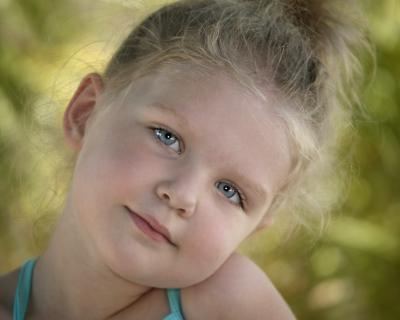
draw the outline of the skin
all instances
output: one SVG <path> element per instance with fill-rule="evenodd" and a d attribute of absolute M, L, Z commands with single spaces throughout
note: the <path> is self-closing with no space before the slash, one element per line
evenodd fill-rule
<path fill-rule="evenodd" d="M 266 102 L 249 93 L 237 83 L 222 75 L 203 77 L 194 74 L 163 71 L 136 80 L 110 104 L 105 103 L 103 82 L 99 74 L 89 74 L 82 80 L 64 115 L 64 131 L 67 144 L 77 152 L 77 160 L 70 190 L 65 207 L 47 250 L 39 259 L 34 273 L 32 297 L 28 314 L 30 319 L 160 319 L 169 312 L 164 288 L 182 287 L 182 306 L 186 319 L 239 319 L 252 313 L 252 319 L 263 319 L 267 313 L 269 319 L 294 319 L 292 314 L 276 290 L 259 268 L 245 258 L 234 253 L 238 245 L 253 233 L 271 224 L 272 220 L 265 213 L 288 174 L 291 162 L 288 142 L 284 125 L 273 111 L 277 100 L 270 94 Z M 169 230 L 173 243 L 154 241 L 134 224 L 127 208 L 139 214 L 152 216 Z M 8 278 L 8 304 L 12 300 L 9 294 L 15 290 L 16 272 L 0 281 L 0 285 Z M 243 177 L 261 186 L 266 194 L 258 196 L 245 184 Z M 236 189 L 222 190 L 227 185 L 239 188 L 246 198 L 243 209 Z M 173 134 L 177 141 L 171 145 L 166 144 L 166 131 L 154 130 L 160 127 Z M 248 302 L 245 298 L 247 291 L 253 297 Z M 239 307 L 226 309 L 227 304 Z M 156 133 L 162 132 L 163 141 Z M 167 112 L 161 105 L 173 111 Z"/>

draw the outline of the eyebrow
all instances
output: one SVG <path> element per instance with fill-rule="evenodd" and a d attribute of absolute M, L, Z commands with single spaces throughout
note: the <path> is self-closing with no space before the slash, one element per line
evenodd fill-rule
<path fill-rule="evenodd" d="M 179 125 L 183 127 L 189 127 L 187 119 L 181 115 L 175 110 L 171 108 L 170 108 L 163 104 L 158 102 L 155 102 L 151 104 L 146 107 L 149 108 L 163 112 L 169 114 L 169 115 L 175 117 L 178 122 Z"/>
<path fill-rule="evenodd" d="M 261 200 L 266 200 L 269 194 L 259 183 L 255 183 L 250 180 L 244 175 L 237 171 L 236 170 L 235 174 L 241 182 L 239 186 L 242 186 L 249 191 L 254 193 L 256 197 Z M 181 115 L 174 109 L 170 108 L 163 104 L 158 102 L 155 102 L 147 106 L 150 108 L 160 111 L 164 112 L 176 118 L 180 126 L 188 128 L 189 127 L 187 119 Z"/>
<path fill-rule="evenodd" d="M 235 173 L 235 174 L 241 182 L 240 185 L 242 185 L 248 190 L 254 193 L 256 197 L 260 200 L 266 200 L 268 196 L 269 192 L 263 188 L 260 184 L 256 183 L 255 183 L 250 180 L 244 175 L 238 172 Z"/>

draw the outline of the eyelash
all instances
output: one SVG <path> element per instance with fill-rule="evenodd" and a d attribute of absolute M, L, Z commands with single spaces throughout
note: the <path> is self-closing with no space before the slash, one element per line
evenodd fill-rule
<path fill-rule="evenodd" d="M 229 181 L 223 180 L 217 183 L 223 182 L 227 184 L 236 192 L 237 192 L 239 199 L 239 203 L 237 204 L 231 201 L 233 203 L 236 205 L 240 206 L 243 210 L 244 208 L 245 210 L 246 198 L 242 191 L 233 183 Z"/>
<path fill-rule="evenodd" d="M 233 183 L 229 181 L 223 180 L 217 183 L 223 182 L 227 184 L 236 192 L 237 192 L 239 199 L 239 203 L 237 204 L 232 201 L 229 201 L 232 203 L 237 206 L 239 206 L 243 209 L 245 209 L 246 199 L 246 198 L 242 191 Z M 156 135 L 155 137 L 156 131 L 157 130 L 161 130 L 165 132 L 169 133 L 176 138 L 177 141 L 181 144 L 182 139 L 180 137 L 169 130 L 162 127 L 151 127 L 151 131 L 152 130 L 154 134 L 154 138 L 158 140 L 159 142 L 168 147 L 168 145 L 167 145 L 160 140 Z M 181 155 L 182 151 L 182 149 L 180 152 L 174 151 Z"/>
<path fill-rule="evenodd" d="M 176 138 L 176 142 L 177 140 L 181 146 L 182 145 L 183 145 L 182 140 L 179 135 L 176 134 L 169 129 L 168 129 L 161 127 L 151 127 L 151 129 L 154 135 L 156 135 L 156 130 L 160 130 L 169 133 Z M 157 140 L 165 146 L 169 147 L 170 146 L 164 143 L 156 136 L 154 136 Z M 174 150 L 176 153 L 180 154 L 182 153 L 184 148 L 182 146 L 180 147 L 180 151 L 178 152 Z M 171 147 L 170 149 L 172 149 Z"/>

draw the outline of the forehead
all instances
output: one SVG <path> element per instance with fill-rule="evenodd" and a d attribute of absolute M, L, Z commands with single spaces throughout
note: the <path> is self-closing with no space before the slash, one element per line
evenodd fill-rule
<path fill-rule="evenodd" d="M 202 161 L 227 169 L 232 169 L 263 186 L 267 191 L 272 192 L 277 190 L 287 175 L 290 165 L 290 151 L 284 122 L 277 116 L 274 110 L 279 106 L 278 100 L 272 93 L 264 92 L 265 100 L 249 91 L 236 81 L 222 74 L 212 75 L 177 71 L 175 72 L 162 72 L 144 77 L 133 83 L 131 88 L 125 97 L 127 101 L 135 101 L 135 105 L 141 105 L 150 106 L 144 110 L 150 113 L 159 113 L 179 125 L 183 131 L 183 139 L 190 139 L 191 143 L 186 148 L 196 147 L 196 151 L 201 157 Z"/>

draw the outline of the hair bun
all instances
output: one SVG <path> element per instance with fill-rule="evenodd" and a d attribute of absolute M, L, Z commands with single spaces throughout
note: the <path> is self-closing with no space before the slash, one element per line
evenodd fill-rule
<path fill-rule="evenodd" d="M 338 66 L 330 65 L 333 55 L 341 60 L 347 72 L 350 72 L 350 65 L 354 66 L 355 59 L 351 59 L 355 50 L 359 47 L 365 50 L 365 34 L 366 24 L 364 19 L 358 2 L 354 0 L 280 0 L 284 13 L 303 34 L 310 39 L 310 43 L 319 60 L 323 60 L 324 64 L 336 70 Z"/>

